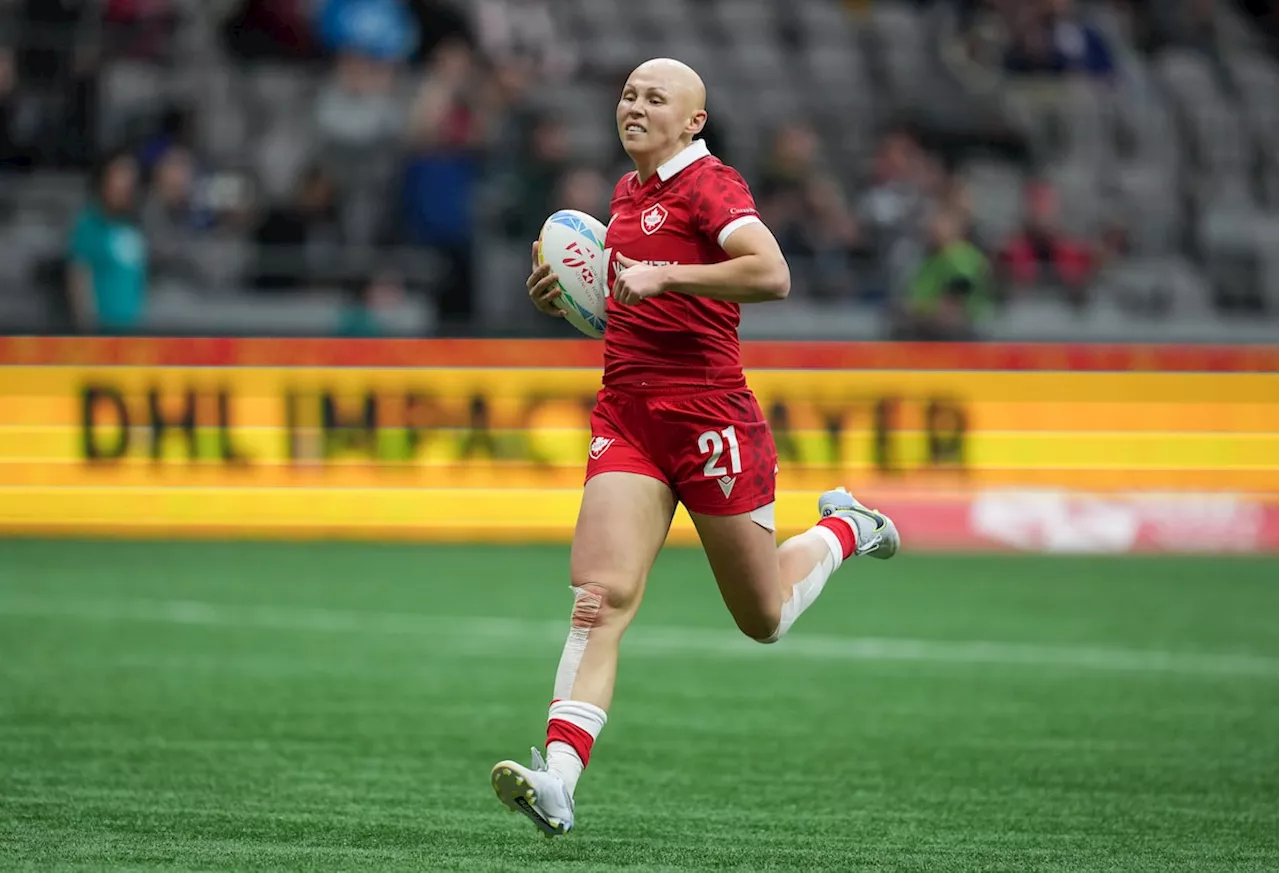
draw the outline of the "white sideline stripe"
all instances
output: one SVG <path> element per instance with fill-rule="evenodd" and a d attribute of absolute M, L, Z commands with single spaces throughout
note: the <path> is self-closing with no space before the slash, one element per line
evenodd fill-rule
<path fill-rule="evenodd" d="M 630 630 L 622 646 L 629 655 L 694 655 L 765 658 L 788 657 L 832 661 L 893 661 L 956 664 L 1020 665 L 1106 671 L 1273 677 L 1277 672 L 1277 659 L 1255 655 L 1142 650 L 1090 646 L 1042 645 L 995 641 L 963 641 L 806 635 L 802 630 L 771 646 L 755 644 L 736 633 L 698 628 L 640 625 Z M 108 622 L 142 622 L 303 632 L 402 635 L 473 640 L 478 638 L 564 644 L 569 621 L 538 621 L 504 618 L 459 617 L 274 606 L 228 606 L 188 600 L 78 600 L 4 599 L 0 601 L 0 616 L 69 619 Z"/>

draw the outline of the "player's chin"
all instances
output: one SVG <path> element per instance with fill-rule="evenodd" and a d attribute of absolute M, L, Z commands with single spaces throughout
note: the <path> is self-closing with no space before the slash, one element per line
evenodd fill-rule
<path fill-rule="evenodd" d="M 619 132 L 620 141 L 624 149 L 629 155 L 633 156 L 645 153 L 651 149 L 652 145 L 647 132 L 629 132 L 624 129 Z"/>

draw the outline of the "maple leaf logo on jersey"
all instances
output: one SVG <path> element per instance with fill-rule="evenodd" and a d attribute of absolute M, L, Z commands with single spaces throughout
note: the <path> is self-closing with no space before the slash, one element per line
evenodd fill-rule
<path fill-rule="evenodd" d="M 653 207 L 642 214 L 641 222 L 643 232 L 647 235 L 651 235 L 661 228 L 668 216 L 668 211 L 660 204 L 655 204 Z"/>
<path fill-rule="evenodd" d="M 589 448 L 589 454 L 592 459 L 598 459 L 608 450 L 615 440 L 598 436 L 592 439 Z"/>

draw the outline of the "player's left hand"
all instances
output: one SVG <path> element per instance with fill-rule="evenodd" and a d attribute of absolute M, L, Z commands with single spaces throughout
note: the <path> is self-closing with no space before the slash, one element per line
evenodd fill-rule
<path fill-rule="evenodd" d="M 663 292 L 665 283 L 665 269 L 633 260 L 617 252 L 615 256 L 622 268 L 616 275 L 612 290 L 612 297 L 623 305 L 632 305 Z"/>

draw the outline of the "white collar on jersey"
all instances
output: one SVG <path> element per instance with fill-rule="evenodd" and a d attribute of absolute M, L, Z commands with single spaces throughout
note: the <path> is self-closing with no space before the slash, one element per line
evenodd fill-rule
<path fill-rule="evenodd" d="M 657 168 L 657 175 L 661 181 L 666 182 L 683 170 L 702 158 L 710 156 L 709 148 L 704 140 L 699 139 L 694 141 L 688 146 Z"/>

